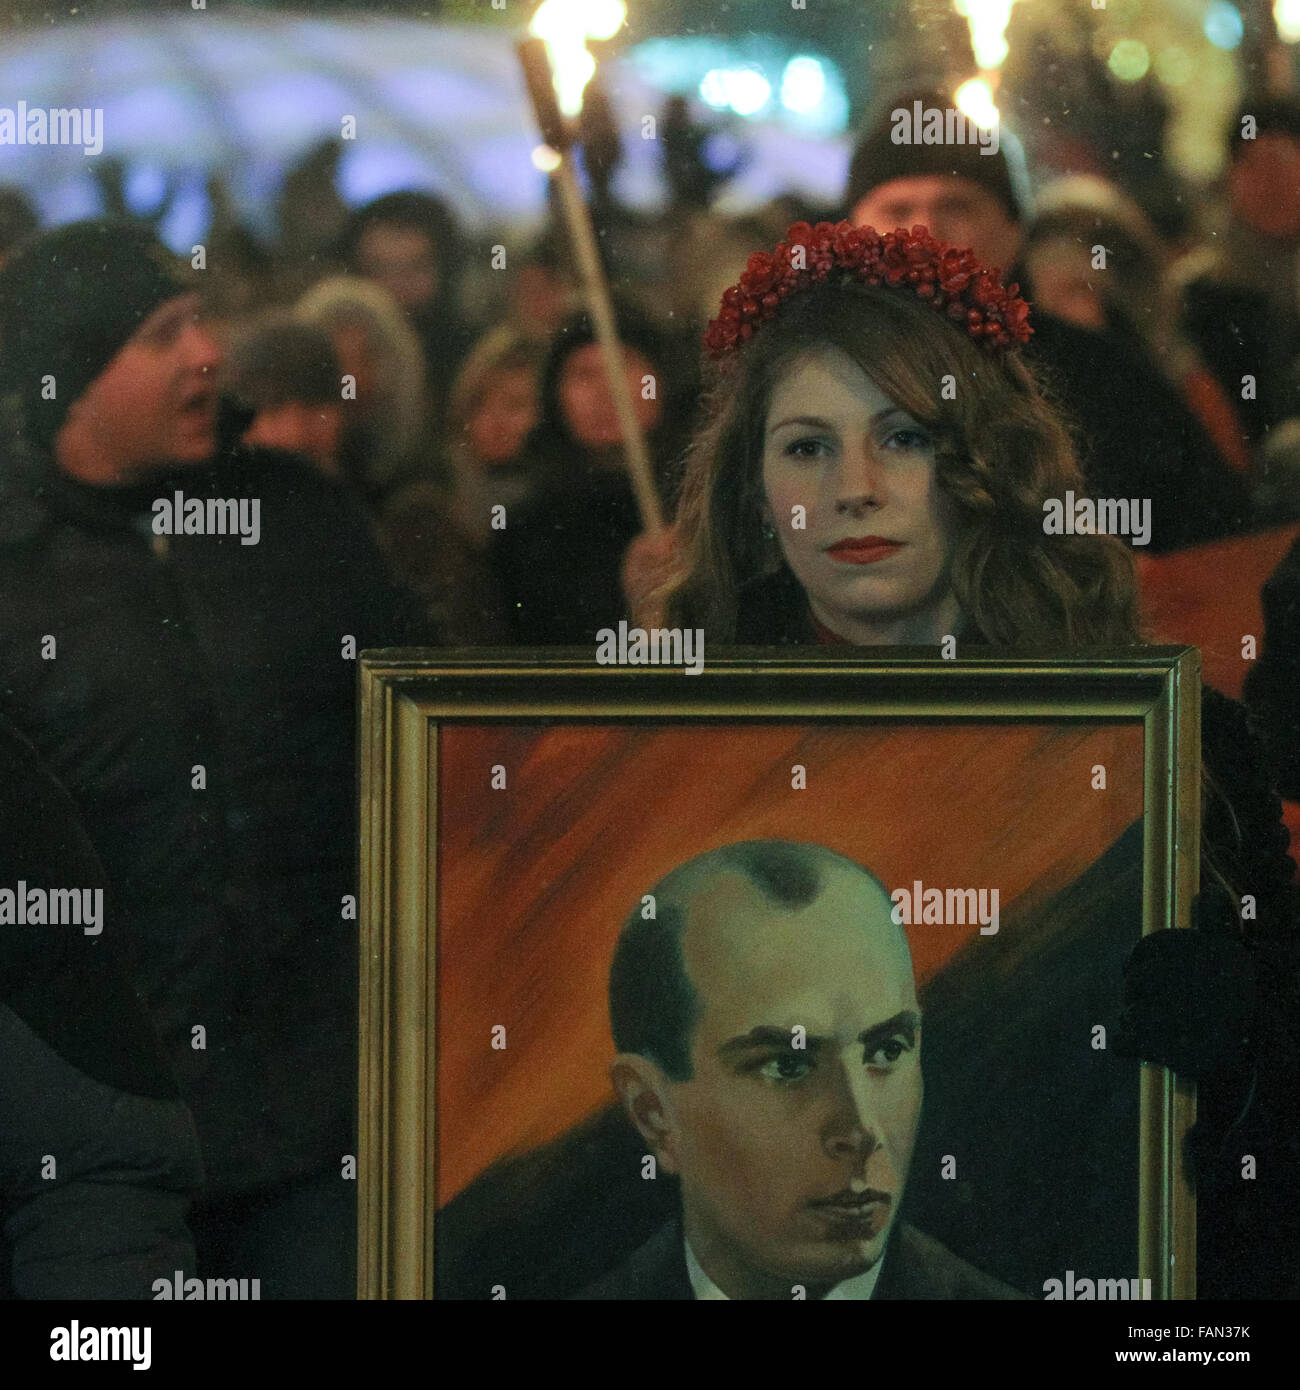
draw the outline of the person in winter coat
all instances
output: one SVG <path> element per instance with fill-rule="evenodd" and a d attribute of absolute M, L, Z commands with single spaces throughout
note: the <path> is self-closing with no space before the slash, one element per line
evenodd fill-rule
<path fill-rule="evenodd" d="M 1004 284 L 1016 283 L 1034 309 L 1034 334 L 1023 351 L 1061 416 L 1071 425 L 1087 490 L 1093 497 L 1150 499 L 1152 515 L 1151 554 L 1239 533 L 1250 526 L 1251 506 L 1246 481 L 1221 455 L 1208 432 L 1177 390 L 1134 343 L 1109 328 L 1085 329 L 1039 309 L 1024 262 L 1027 190 L 1015 178 L 1005 149 L 1014 147 L 1006 136 L 993 152 L 974 144 L 895 143 L 892 112 L 861 140 L 852 159 L 843 207 L 850 221 L 883 232 L 920 224 L 941 242 L 972 251 L 985 268 L 1001 270 Z M 913 92 L 897 100 L 891 110 L 944 107 L 951 103 L 941 93 Z"/>
<path fill-rule="evenodd" d="M 0 1297 L 150 1299 L 156 1281 L 196 1272 L 193 1241 L 185 1222 L 186 1209 L 203 1181 L 197 1134 L 146 1013 L 119 966 L 120 920 L 103 870 L 67 793 L 41 763 L 33 746 L 10 724 L 0 718 L 0 890 L 15 896 L 0 914 Z"/>
<path fill-rule="evenodd" d="M 625 607 L 619 572 L 629 543 L 641 532 L 642 523 L 623 450 L 622 438 L 593 324 L 586 314 L 570 316 L 555 337 L 542 373 L 539 422 L 524 446 L 522 462 L 537 481 L 530 500 L 507 512 L 505 528 L 497 533 L 494 563 L 514 641 L 522 644 L 595 643 L 597 630 L 617 623 Z M 625 308 L 619 315 L 619 332 L 632 399 L 661 483 L 680 434 L 681 371 L 660 334 L 640 316 Z"/>
<path fill-rule="evenodd" d="M 0 363 L 7 416 L 0 481 L 0 710 L 24 732 L 70 795 L 110 878 L 129 975 L 147 1006 L 197 1124 L 208 1181 L 191 1218 L 202 1275 L 261 1278 L 262 1297 L 353 1297 L 356 1026 L 354 692 L 358 651 L 409 639 L 409 610 L 387 582 L 364 522 L 343 489 L 291 454 L 217 445 L 216 348 L 198 317 L 197 280 L 137 225 L 96 221 L 64 226 L 29 243 L 0 276 Z"/>
<path fill-rule="evenodd" d="M 1263 587 L 1261 596 L 1264 620 L 1264 632 L 1257 662 L 1248 670 L 1242 693 L 1275 768 L 1275 781 L 1279 794 L 1289 800 L 1300 801 L 1300 540 L 1296 540 Z"/>

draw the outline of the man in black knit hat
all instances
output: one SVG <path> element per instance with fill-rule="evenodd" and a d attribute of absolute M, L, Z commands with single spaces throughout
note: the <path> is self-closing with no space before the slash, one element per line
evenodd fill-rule
<path fill-rule="evenodd" d="M 127 964 L 197 1123 L 208 1183 L 191 1218 L 202 1277 L 260 1278 L 262 1297 L 353 1297 L 355 1057 L 354 714 L 355 652 L 410 639 L 408 608 L 387 585 L 365 525 L 344 492 L 293 455 L 217 445 L 216 347 L 198 318 L 200 274 L 179 263 L 145 229 L 99 220 L 60 228 L 31 241 L 0 273 L 0 378 L 7 415 L 0 443 L 0 706 L 69 791 L 108 874 Z"/>
<path fill-rule="evenodd" d="M 1087 482 L 1094 497 L 1150 499 L 1152 523 L 1150 549 L 1156 553 L 1238 533 L 1249 525 L 1250 507 L 1246 485 L 1222 457 L 1176 390 L 1116 332 L 1084 330 L 1033 307 L 1030 320 L 1034 333 L 1023 354 L 1074 429 Z M 981 264 L 1002 269 L 1004 283 L 1018 282 L 1023 296 L 1033 305 L 1033 288 L 1020 261 L 1028 191 L 1022 165 L 1007 158 L 1019 148 L 1005 130 L 994 148 L 967 140 L 922 143 L 915 131 L 910 142 L 893 138 L 908 131 L 891 117 L 894 110 L 944 110 L 952 99 L 928 89 L 900 96 L 860 143 L 853 156 L 844 201 L 845 215 L 855 223 L 884 231 L 921 224 L 941 241 L 972 249 Z"/>

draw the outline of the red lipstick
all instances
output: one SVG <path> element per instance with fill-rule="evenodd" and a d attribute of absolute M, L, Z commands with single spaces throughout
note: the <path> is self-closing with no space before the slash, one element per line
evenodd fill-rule
<path fill-rule="evenodd" d="M 902 543 L 876 536 L 846 538 L 828 548 L 827 554 L 838 561 L 855 564 L 870 564 L 886 558 L 902 548 Z"/>

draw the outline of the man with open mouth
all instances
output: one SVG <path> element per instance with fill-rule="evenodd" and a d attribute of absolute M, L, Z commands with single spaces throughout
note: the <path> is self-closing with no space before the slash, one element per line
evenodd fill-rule
<path fill-rule="evenodd" d="M 341 488 L 295 454 L 221 440 L 214 380 L 221 355 L 199 312 L 203 274 L 171 254 L 144 225 L 103 219 L 61 226 L 32 239 L 3 266 L 0 287 L 0 706 L 69 793 L 108 875 L 102 940 L 121 948 L 197 1126 L 206 1183 L 190 1216 L 200 1277 L 260 1279 L 263 1298 L 354 1296 L 355 1183 L 342 1174 L 340 1156 L 354 1152 L 356 993 L 353 924 L 355 653 L 412 639 L 409 612 L 388 583 L 365 523 Z M 205 517 L 256 516 L 257 532 L 212 525 L 155 527 L 156 506 L 181 494 Z M 149 1276 L 171 1279 L 177 1264 L 171 1256 Z"/>

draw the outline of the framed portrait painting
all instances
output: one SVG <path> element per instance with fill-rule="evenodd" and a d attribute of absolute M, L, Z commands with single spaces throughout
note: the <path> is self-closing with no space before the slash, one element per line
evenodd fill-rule
<path fill-rule="evenodd" d="M 1194 1202 L 1176 1161 L 1195 1095 L 1166 1071 L 1115 1054 L 1124 962 L 1143 933 L 1188 925 L 1199 867 L 1199 658 L 1192 648 L 1148 648 L 1057 659 L 781 652 L 713 659 L 701 673 L 604 667 L 556 653 L 369 653 L 362 662 L 362 920 L 359 1294 L 372 1298 L 509 1299 L 874 1298 L 1194 1298 Z"/>

